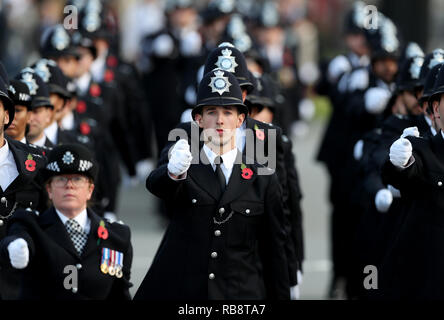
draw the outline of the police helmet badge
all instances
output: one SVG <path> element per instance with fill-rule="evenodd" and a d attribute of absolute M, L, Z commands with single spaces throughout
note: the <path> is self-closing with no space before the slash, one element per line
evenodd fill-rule
<path fill-rule="evenodd" d="M 409 69 L 410 74 L 413 80 L 414 79 L 419 79 L 421 68 L 424 62 L 424 58 L 419 56 L 414 58 L 413 59 Z"/>
<path fill-rule="evenodd" d="M 99 15 L 96 13 L 91 13 L 87 15 L 86 15 L 83 21 L 83 25 L 86 31 L 87 30 L 89 32 L 94 32 L 98 30 L 101 24 Z"/>
<path fill-rule="evenodd" d="M 63 163 L 69 165 L 73 163 L 75 159 L 73 155 L 70 151 L 66 151 L 65 154 L 64 154 L 62 159 Z"/>
<path fill-rule="evenodd" d="M 216 70 L 214 73 L 215 77 L 211 77 L 211 81 L 209 85 L 212 89 L 212 93 L 215 92 L 219 93 L 219 95 L 221 95 L 225 92 L 229 92 L 229 88 L 232 84 L 228 81 L 228 77 L 224 77 L 224 71 L 220 70 Z"/>
<path fill-rule="evenodd" d="M 222 70 L 234 73 L 235 69 L 238 65 L 235 60 L 235 57 L 231 56 L 232 52 L 230 49 L 227 48 L 221 51 L 222 55 L 223 56 L 219 56 L 217 61 L 215 64 L 218 68 L 222 69 Z"/>
<path fill-rule="evenodd" d="M 428 67 L 431 69 L 435 66 L 444 62 L 444 51 L 441 49 L 435 49 L 433 52 L 433 58 L 431 59 Z"/>
<path fill-rule="evenodd" d="M 52 38 L 52 44 L 57 50 L 61 51 L 67 48 L 70 42 L 70 39 L 68 34 L 66 31 L 63 27 L 63 26 L 60 25 L 55 28 L 54 34 Z"/>
<path fill-rule="evenodd" d="M 37 93 L 37 89 L 39 88 L 36 81 L 33 76 L 34 70 L 32 70 L 32 69 L 28 67 L 23 70 L 20 80 L 25 83 L 28 87 L 31 95 L 35 95 Z"/>
<path fill-rule="evenodd" d="M 48 82 L 51 76 L 51 74 L 47 65 L 48 60 L 44 59 L 40 59 L 36 64 L 34 68 L 35 72 L 43 79 L 45 83 L 49 83 Z"/>

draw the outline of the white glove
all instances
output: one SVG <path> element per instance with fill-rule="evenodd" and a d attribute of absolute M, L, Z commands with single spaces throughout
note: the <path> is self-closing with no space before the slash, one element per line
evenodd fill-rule
<path fill-rule="evenodd" d="M 187 171 L 191 164 L 192 156 L 190 151 L 190 147 L 186 139 L 180 139 L 174 146 L 171 152 L 171 156 L 168 163 L 168 170 L 172 175 L 179 176 L 183 174 Z"/>
<path fill-rule="evenodd" d="M 420 137 L 418 136 L 420 136 L 418 128 L 415 126 L 413 127 L 409 127 L 404 129 L 402 134 L 401 137 L 404 138 L 408 136 Z"/>
<path fill-rule="evenodd" d="M 290 299 L 293 300 L 299 300 L 300 296 L 300 294 L 299 285 L 294 285 L 296 286 L 290 287 Z"/>
<path fill-rule="evenodd" d="M 375 197 L 375 203 L 376 207 L 379 212 L 387 212 L 389 209 L 393 201 L 393 197 L 391 192 L 387 189 L 382 189 L 377 192 L 377 193 Z"/>
<path fill-rule="evenodd" d="M 181 36 L 180 49 L 182 54 L 187 57 L 193 56 L 197 56 L 200 52 L 202 47 L 202 39 L 199 33 L 195 31 L 191 31 L 189 32 L 183 33 Z"/>
<path fill-rule="evenodd" d="M 355 160 L 359 161 L 362 157 L 363 153 L 364 141 L 362 140 L 358 140 L 355 145 L 353 151 L 353 155 Z"/>
<path fill-rule="evenodd" d="M 374 114 L 378 114 L 382 112 L 385 108 L 389 100 L 392 95 L 390 91 L 386 89 L 377 87 L 374 87 L 367 90 L 364 96 L 365 103 L 365 107 L 368 112 Z"/>
<path fill-rule="evenodd" d="M 391 192 L 393 197 L 396 198 L 400 198 L 401 196 L 401 195 L 400 191 L 396 188 L 389 184 L 387 187 L 387 189 Z"/>
<path fill-rule="evenodd" d="M 328 79 L 330 83 L 335 83 L 338 81 L 340 76 L 345 73 L 351 71 L 352 67 L 351 67 L 350 63 L 346 57 L 342 55 L 339 55 L 332 60 L 328 66 L 327 75 Z"/>
<path fill-rule="evenodd" d="M 412 146 L 409 140 L 408 140 L 404 138 L 400 138 L 397 140 L 391 145 L 390 150 L 389 157 L 392 164 L 399 168 L 404 169 L 408 162 L 412 156 Z"/>
<path fill-rule="evenodd" d="M 17 269 L 23 269 L 28 265 L 29 259 L 29 251 L 27 243 L 23 238 L 18 238 L 10 243 L 7 248 L 12 266 Z"/>
<path fill-rule="evenodd" d="M 348 81 L 348 90 L 349 92 L 353 92 L 356 90 L 364 90 L 368 88 L 369 82 L 369 74 L 367 69 L 357 69 L 350 74 Z"/>
<path fill-rule="evenodd" d="M 167 57 L 173 53 L 174 47 L 174 43 L 172 38 L 167 34 L 162 34 L 153 40 L 152 47 L 156 56 L 163 57 Z"/>

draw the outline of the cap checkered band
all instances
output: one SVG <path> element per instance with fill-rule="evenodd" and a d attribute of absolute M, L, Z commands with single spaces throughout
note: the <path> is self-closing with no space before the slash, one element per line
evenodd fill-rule
<path fill-rule="evenodd" d="M 50 163 L 48 163 L 46 167 L 46 169 L 51 170 L 49 171 L 60 172 L 60 169 L 56 161 Z"/>
<path fill-rule="evenodd" d="M 79 165 L 79 171 L 83 171 L 82 172 L 89 170 L 93 165 L 93 163 L 87 160 L 80 160 Z"/>

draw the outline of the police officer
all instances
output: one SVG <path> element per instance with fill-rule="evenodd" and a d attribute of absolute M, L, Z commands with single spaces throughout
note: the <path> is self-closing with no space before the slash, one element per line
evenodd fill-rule
<path fill-rule="evenodd" d="M 78 66 L 79 54 L 76 49 L 71 35 L 67 31 L 62 24 L 58 24 L 46 29 L 43 33 L 40 40 L 40 52 L 42 57 L 48 59 L 55 61 L 66 76 L 72 79 L 75 78 Z"/>
<path fill-rule="evenodd" d="M 287 183 L 287 177 L 285 160 L 284 141 L 282 133 L 282 129 L 270 123 L 266 123 L 255 120 L 247 115 L 246 119 L 237 130 L 236 138 L 237 140 L 236 144 L 239 150 L 243 153 L 254 151 L 253 156 L 256 161 L 276 170 L 281 188 L 284 209 L 287 219 L 286 226 L 288 233 L 291 227 L 289 220 L 290 216 L 288 200 L 289 199 Z M 255 89 L 251 81 L 243 54 L 230 43 L 222 43 L 210 53 L 205 64 L 204 70 L 210 71 L 216 68 L 220 68 L 225 71 L 233 73 L 238 81 L 241 88 L 243 101 L 248 93 Z M 290 283 L 293 288 L 297 283 L 297 274 L 298 266 L 296 249 L 290 240 L 286 244 L 287 260 L 289 264 Z M 176 127 L 184 130 L 188 138 L 192 140 L 193 130 L 200 133 L 200 129 L 193 120 L 192 122 L 182 123 Z M 168 162 L 168 156 L 171 148 L 175 141 L 169 141 L 162 151 L 157 165 L 160 166 Z M 169 204 L 167 201 L 167 215 L 171 215 L 168 209 Z M 263 149 L 263 153 L 257 151 Z"/>
<path fill-rule="evenodd" d="M 70 81 L 63 73 L 54 61 L 46 59 L 41 59 L 32 66 L 35 71 L 44 81 L 47 85 L 49 93 L 49 99 L 54 108 L 50 121 L 44 130 L 45 134 L 53 145 L 68 143 L 80 143 L 84 144 L 88 147 L 93 149 L 92 141 L 87 136 L 78 134 L 73 130 L 62 130 L 59 125 L 64 114 L 64 110 L 68 101 L 71 97 L 71 94 L 68 89 Z"/>
<path fill-rule="evenodd" d="M 18 80 L 14 79 L 10 81 L 9 92 L 10 96 L 14 103 L 15 112 L 14 115 L 14 119 L 10 126 L 5 131 L 6 135 L 13 139 L 21 142 L 26 144 L 27 143 L 25 135 L 26 135 L 27 125 L 30 116 L 31 100 L 32 100 L 30 95 L 28 86 L 24 83 Z"/>
<path fill-rule="evenodd" d="M 242 94 L 237 80 L 231 73 L 217 69 L 204 76 L 199 87 L 197 107 L 192 111 L 204 133 L 204 144 L 199 153 L 201 157 L 199 163 L 191 164 L 192 157 L 187 140 L 180 140 L 175 144 L 169 161 L 152 172 L 147 181 L 147 188 L 156 195 L 174 203 L 174 214 L 157 255 L 135 298 L 142 299 L 289 299 L 289 282 L 285 250 L 286 234 L 283 227 L 284 219 L 280 189 L 275 175 L 261 175 L 258 164 L 249 164 L 236 147 L 236 129 L 244 120 L 247 110 L 242 101 Z"/>
<path fill-rule="evenodd" d="M 2 124 L 0 128 L 0 236 L 1 240 L 6 234 L 6 224 L 18 208 L 27 208 L 36 209 L 39 205 L 39 201 L 42 197 L 42 189 L 38 179 L 38 172 L 45 164 L 45 159 L 41 153 L 37 149 L 29 147 L 22 143 L 4 136 L 4 130 L 10 126 L 14 119 L 15 110 L 13 101 L 9 97 L 6 84 L 2 77 L 0 77 L 0 119 Z M 18 291 L 18 276 L 6 268 L 2 268 L 2 272 L 0 272 L 0 298 L 5 299 L 13 299 L 17 297 Z"/>
<path fill-rule="evenodd" d="M 51 148 L 55 145 L 47 138 L 44 129 L 51 123 L 51 119 L 53 115 L 54 108 L 49 98 L 49 92 L 48 87 L 41 77 L 32 68 L 28 67 L 22 70 L 16 77 L 19 80 L 25 83 L 28 87 L 32 98 L 31 107 L 32 109 L 29 121 L 29 130 L 26 137 L 28 142 L 41 147 Z"/>
<path fill-rule="evenodd" d="M 17 212 L 8 228 L 8 236 L 1 241 L 2 262 L 22 271 L 22 280 L 20 299 L 83 300 L 130 300 L 130 272 L 132 261 L 132 246 L 130 240 L 130 230 L 127 226 L 117 223 L 110 223 L 102 219 L 87 207 L 87 201 L 91 199 L 98 168 L 90 152 L 82 145 L 66 144 L 54 148 L 48 158 L 48 163 L 43 170 L 48 194 L 53 204 L 51 208 L 43 213 L 23 211 Z M 70 273 L 75 272 L 77 281 L 67 281 L 67 266 L 71 266 Z"/>
<path fill-rule="evenodd" d="M 107 84 L 94 82 L 90 70 L 97 53 L 93 40 L 79 33 L 74 38 L 78 51 L 81 56 L 76 81 L 78 91 L 76 111 L 78 123 L 76 131 L 92 139 L 95 147 L 95 156 L 101 167 L 97 181 L 96 197 L 98 201 L 96 210 L 99 215 L 108 214 L 112 219 L 116 219 L 117 193 L 121 182 L 120 161 L 124 163 L 130 175 L 134 175 L 135 170 L 134 166 L 133 155 L 130 148 L 128 130 L 126 123 L 127 114 L 123 108 L 121 97 L 114 83 Z"/>
<path fill-rule="evenodd" d="M 383 177 L 386 182 L 391 184 L 400 190 L 403 197 L 409 201 L 409 206 L 405 208 L 405 215 L 402 226 L 397 230 L 396 241 L 390 248 L 379 272 L 381 281 L 381 294 L 385 297 L 399 299 L 443 299 L 443 283 L 440 272 L 444 263 L 442 256 L 442 224 L 440 220 L 443 208 L 442 179 L 443 173 L 444 139 L 443 132 L 439 131 L 435 136 L 423 138 L 415 137 L 400 138 L 394 142 L 390 148 L 389 157 L 383 168 Z M 444 89 L 444 69 L 441 68 L 436 79 L 435 86 L 430 99 L 434 114 L 442 128 L 444 116 L 444 102 L 443 97 Z M 410 278 L 413 274 L 415 279 Z"/>

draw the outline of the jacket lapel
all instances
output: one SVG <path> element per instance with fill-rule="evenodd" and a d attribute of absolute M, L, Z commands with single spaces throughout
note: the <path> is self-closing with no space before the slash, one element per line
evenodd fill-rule
<path fill-rule="evenodd" d="M 17 167 L 18 175 L 15 180 L 11 183 L 5 191 L 5 195 L 16 192 L 19 189 L 23 188 L 23 186 L 29 183 L 33 179 L 36 174 L 37 170 L 33 172 L 26 169 L 25 163 L 27 159 L 28 153 L 15 147 L 15 145 L 8 140 L 9 149 L 12 153 Z"/>
<path fill-rule="evenodd" d="M 78 257 L 78 254 L 66 229 L 62 222 L 57 215 L 56 210 L 52 207 L 43 214 L 40 220 L 41 227 L 45 229 L 46 234 L 53 239 L 56 243 L 62 247 L 74 257 Z"/>
<path fill-rule="evenodd" d="M 215 173 L 209 161 L 204 152 L 200 152 L 201 159 L 199 163 L 194 165 L 191 165 L 188 173 L 191 179 L 193 180 L 205 191 L 217 201 L 219 201 L 220 197 L 220 188 L 219 188 Z M 203 164 L 207 162 L 209 164 Z"/>
<path fill-rule="evenodd" d="M 437 157 L 439 161 L 439 162 L 443 167 L 444 170 L 444 139 L 441 132 L 439 132 L 434 136 L 433 135 L 432 140 L 433 150 Z"/>
<path fill-rule="evenodd" d="M 241 163 L 247 163 L 242 155 L 238 152 L 226 190 L 220 199 L 219 206 L 222 206 L 240 197 L 249 187 L 253 183 L 256 178 L 257 172 L 255 166 L 249 165 L 245 165 L 254 172 L 250 179 L 246 179 L 242 177 Z"/>
<path fill-rule="evenodd" d="M 98 248 L 97 244 L 98 238 L 97 231 L 99 227 L 100 223 L 100 219 L 94 212 L 89 209 L 87 209 L 88 216 L 91 222 L 90 229 L 90 233 L 89 231 L 87 242 L 83 251 L 82 256 L 82 257 L 86 257 L 92 253 Z M 101 241 L 107 241 L 102 239 Z"/>

